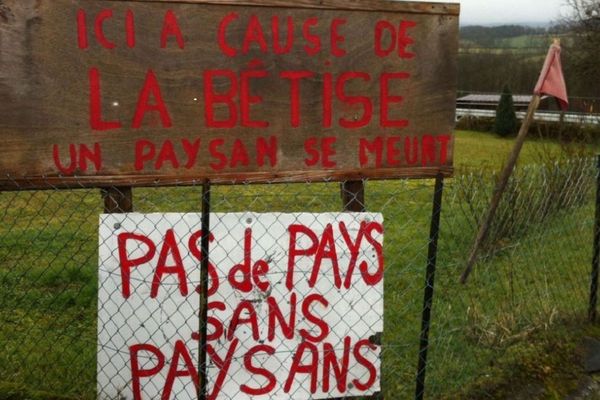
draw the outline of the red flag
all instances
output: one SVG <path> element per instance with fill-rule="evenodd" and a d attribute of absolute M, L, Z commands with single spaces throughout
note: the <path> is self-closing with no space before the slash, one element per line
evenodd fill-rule
<path fill-rule="evenodd" d="M 560 59 L 561 48 L 557 41 L 551 45 L 547 56 L 538 82 L 534 90 L 534 94 L 539 95 L 546 94 L 557 98 L 563 111 L 568 110 L 568 99 L 566 86 L 562 70 L 561 57 Z"/>

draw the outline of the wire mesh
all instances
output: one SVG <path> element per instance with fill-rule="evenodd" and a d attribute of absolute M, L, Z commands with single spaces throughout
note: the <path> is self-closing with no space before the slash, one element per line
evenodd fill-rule
<path fill-rule="evenodd" d="M 467 287 L 458 283 L 471 242 L 489 199 L 495 178 L 487 172 L 474 171 L 446 180 L 444 195 L 425 393 L 426 398 L 457 398 L 466 385 L 479 379 L 492 359 L 514 341 L 525 340 L 530 332 L 586 316 L 594 216 L 594 183 L 597 172 L 592 159 L 579 159 L 551 164 L 530 166 L 516 171 L 481 256 Z M 105 388 L 98 385 L 99 376 L 108 372 L 110 361 L 98 357 L 98 337 L 110 330 L 125 338 L 153 332 L 157 329 L 187 329 L 190 349 L 195 347 L 191 334 L 198 331 L 198 307 L 192 295 L 198 282 L 198 259 L 189 254 L 184 262 L 189 266 L 188 298 L 172 307 L 172 315 L 158 315 L 131 310 L 112 310 L 130 317 L 131 325 L 110 327 L 111 319 L 102 318 L 102 313 L 116 297 L 107 292 L 100 306 L 98 216 L 104 212 L 105 204 L 98 188 L 73 190 L 4 192 L 0 194 L 0 335 L 0 392 L 17 392 L 28 398 L 36 394 L 74 398 L 102 398 Z M 383 321 L 371 321 L 364 314 L 355 317 L 372 325 L 383 324 L 382 337 L 370 338 L 381 365 L 381 392 L 385 398 L 412 398 L 415 388 L 434 181 L 364 181 L 364 199 L 347 185 L 331 182 L 320 183 L 211 186 L 211 213 L 244 213 L 245 218 L 260 213 L 283 213 L 296 216 L 300 213 L 336 213 L 344 210 L 346 201 L 364 203 L 367 213 L 382 214 L 384 230 Z M 151 229 L 163 213 L 181 213 L 176 232 L 187 232 L 177 240 L 188 246 L 190 235 L 197 231 L 198 220 L 191 220 L 201 211 L 202 187 L 193 185 L 177 187 L 132 189 L 133 209 Z M 186 376 L 187 357 L 181 354 L 174 363 L 172 353 L 165 356 L 165 375 L 173 363 L 176 377 L 167 398 L 182 398 L 184 391 L 196 392 L 191 376 Z M 342 396 L 336 388 L 335 368 L 343 363 L 342 340 L 332 344 L 337 364 L 330 363 L 329 397 Z M 351 317 L 340 315 L 337 330 L 343 335 L 352 333 Z M 264 375 L 251 382 L 232 381 L 232 386 L 261 387 L 269 382 Z M 368 368 L 363 368 L 360 375 L 347 380 L 347 387 L 370 380 Z M 265 352 L 253 364 L 273 371 L 283 366 L 270 364 Z M 243 258 L 243 239 L 235 254 L 225 254 L 231 264 Z M 311 389 L 291 384 L 290 399 Z M 265 225 L 261 234 L 270 237 L 281 230 Z M 241 392 L 231 393 L 229 387 L 219 398 L 240 398 Z M 149 364 L 139 364 L 140 369 L 149 370 L 159 361 L 156 354 Z M 348 218 L 359 224 L 366 214 L 349 214 Z M 189 352 L 190 361 L 197 366 L 198 352 Z M 261 256 L 268 257 L 268 249 L 258 248 Z M 119 223 L 134 222 L 124 214 Z M 325 219 L 313 221 L 326 229 Z M 151 319 L 136 320 L 140 315 L 152 315 Z M 144 378 L 139 382 L 152 386 L 151 380 Z M 180 287 L 174 283 L 168 290 L 179 291 Z M 143 301 L 137 307 L 149 307 L 149 301 Z M 295 349 L 290 349 L 288 358 L 293 358 Z M 132 380 L 126 373 L 123 382 Z M 164 394 L 163 383 L 157 390 Z M 323 271 L 333 266 L 324 264 Z"/>

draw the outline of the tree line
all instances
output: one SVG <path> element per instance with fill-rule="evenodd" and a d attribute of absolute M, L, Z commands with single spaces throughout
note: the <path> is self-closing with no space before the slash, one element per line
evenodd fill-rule
<path fill-rule="evenodd" d="M 569 95 L 575 97 L 600 97 L 600 82 L 598 71 L 600 64 L 600 0 L 566 0 L 571 10 L 567 16 L 557 23 L 547 28 L 510 25 L 492 27 L 476 26 L 462 27 L 460 33 L 462 50 L 459 56 L 459 89 L 463 91 L 482 92 L 500 92 L 505 85 L 509 86 L 513 93 L 531 93 L 539 76 L 548 47 L 554 37 L 562 38 L 562 62 Z M 521 36 L 530 36 L 538 39 L 530 42 L 536 44 L 526 48 L 526 52 L 513 48 L 497 49 L 506 44 L 506 40 Z M 476 46 L 476 51 L 463 51 L 470 46 Z"/>

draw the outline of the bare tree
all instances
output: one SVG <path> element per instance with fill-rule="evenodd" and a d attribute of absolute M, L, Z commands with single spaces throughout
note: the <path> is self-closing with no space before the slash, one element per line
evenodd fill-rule
<path fill-rule="evenodd" d="M 577 91 L 585 92 L 586 95 L 595 96 L 600 95 L 600 81 L 598 78 L 598 69 L 600 66 L 600 0 L 565 0 L 566 4 L 570 10 L 569 14 L 565 17 L 563 22 L 575 35 L 575 40 L 567 46 L 568 55 L 566 68 L 572 69 L 570 72 L 576 75 L 576 81 Z"/>

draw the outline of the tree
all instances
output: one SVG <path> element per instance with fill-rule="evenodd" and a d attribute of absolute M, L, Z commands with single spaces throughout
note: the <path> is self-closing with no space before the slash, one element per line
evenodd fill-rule
<path fill-rule="evenodd" d="M 564 24 L 575 34 L 573 43 L 563 44 L 568 54 L 565 65 L 565 76 L 571 75 L 577 77 L 575 86 L 575 90 L 583 95 L 596 96 L 600 93 L 600 82 L 598 79 L 598 70 L 600 63 L 600 0 L 565 0 L 571 11 L 563 20 Z"/>
<path fill-rule="evenodd" d="M 512 94 L 507 84 L 505 85 L 496 111 L 496 118 L 494 131 L 501 136 L 506 137 L 517 133 L 518 122 L 515 111 Z"/>

